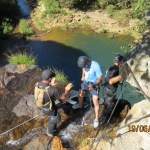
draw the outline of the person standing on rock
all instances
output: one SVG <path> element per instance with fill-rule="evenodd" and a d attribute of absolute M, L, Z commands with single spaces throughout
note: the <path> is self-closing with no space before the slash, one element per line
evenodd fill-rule
<path fill-rule="evenodd" d="M 80 56 L 77 61 L 78 67 L 82 68 L 82 76 L 81 81 L 83 81 L 81 85 L 81 89 L 79 91 L 78 97 L 79 103 L 76 104 L 71 107 L 74 109 L 82 108 L 83 106 L 83 99 L 85 95 L 85 94 L 88 90 L 92 96 L 93 103 L 95 108 L 95 114 L 94 125 L 93 123 L 94 128 L 97 128 L 99 124 L 98 118 L 99 112 L 99 104 L 98 100 L 99 94 L 99 86 L 102 81 L 102 72 L 99 64 L 95 61 L 91 60 L 86 56 Z"/>
<path fill-rule="evenodd" d="M 48 116 L 49 122 L 48 120 L 47 135 L 49 136 L 53 136 L 56 132 L 56 127 L 57 123 L 61 120 L 60 114 L 57 111 L 57 106 L 55 104 L 55 100 L 60 100 L 65 101 L 67 99 L 69 92 L 72 87 L 72 85 L 71 83 L 67 84 L 65 88 L 65 92 L 63 93 L 59 90 L 53 86 L 51 86 L 52 82 L 54 85 L 53 80 L 55 76 L 55 73 L 47 69 L 42 72 L 42 81 L 36 83 L 34 92 L 35 98 L 36 103 L 38 107 L 44 114 Z M 44 92 L 41 92 L 40 89 L 44 89 Z M 41 102 L 42 100 L 42 104 Z"/>
<path fill-rule="evenodd" d="M 126 74 L 123 70 L 119 75 L 119 68 L 120 66 L 123 62 L 123 56 L 120 54 L 116 54 L 114 58 L 114 64 L 108 68 L 107 72 L 106 70 L 105 81 L 103 91 L 103 96 L 105 107 L 103 111 L 101 117 L 100 115 L 100 120 L 99 120 L 101 124 L 107 123 L 106 122 L 110 115 L 112 111 L 114 103 L 114 101 L 116 97 L 116 92 L 119 84 L 122 85 L 122 82 L 120 81 L 123 77 L 124 79 Z"/>

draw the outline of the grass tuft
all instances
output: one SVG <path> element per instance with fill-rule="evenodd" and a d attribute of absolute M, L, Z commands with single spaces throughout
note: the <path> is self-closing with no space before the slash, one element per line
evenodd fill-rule
<path fill-rule="evenodd" d="M 66 76 L 64 72 L 54 67 L 48 67 L 48 69 L 53 71 L 54 73 L 55 71 L 56 77 L 55 75 L 56 81 L 65 82 L 63 83 L 68 83 L 68 78 L 67 74 Z"/>
<path fill-rule="evenodd" d="M 54 71 L 56 75 L 56 79 L 57 81 L 61 81 L 67 83 L 68 81 L 68 76 L 64 74 L 64 72 L 55 68 L 53 68 L 53 72 Z"/>
<path fill-rule="evenodd" d="M 19 64 L 34 65 L 36 64 L 36 57 L 35 57 L 31 54 L 27 54 L 27 52 L 20 52 L 20 51 L 16 53 L 10 52 L 8 53 L 10 54 L 5 54 L 9 63 L 12 64 L 17 64 L 15 65 Z"/>

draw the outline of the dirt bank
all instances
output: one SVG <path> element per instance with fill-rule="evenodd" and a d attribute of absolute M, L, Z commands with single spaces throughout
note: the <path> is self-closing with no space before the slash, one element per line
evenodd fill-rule
<path fill-rule="evenodd" d="M 36 7 L 32 13 L 31 18 L 29 21 L 34 27 L 35 30 L 40 32 L 43 31 L 40 35 L 47 32 L 50 32 L 53 27 L 60 27 L 65 30 L 72 28 L 83 28 L 88 27 L 92 29 L 97 33 L 104 33 L 109 32 L 113 34 L 122 34 L 132 36 L 137 40 L 141 39 L 141 35 L 138 31 L 137 22 L 138 24 L 139 20 L 127 20 L 126 22 L 117 20 L 116 19 L 112 19 L 111 16 L 104 11 L 101 10 L 89 11 L 86 12 L 73 10 L 65 9 L 65 13 L 66 12 L 64 15 L 60 14 L 55 14 L 52 19 L 47 16 L 48 17 L 43 17 L 43 14 L 42 14 L 45 9 L 43 4 L 41 2 L 40 4 L 37 8 Z"/>

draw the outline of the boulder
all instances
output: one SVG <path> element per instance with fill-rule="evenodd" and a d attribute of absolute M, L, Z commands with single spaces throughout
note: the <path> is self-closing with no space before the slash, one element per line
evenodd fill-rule
<path fill-rule="evenodd" d="M 150 130 L 150 117 L 146 117 L 148 118 L 143 118 L 143 119 L 137 122 L 132 123 L 131 125 L 121 129 L 122 130 L 118 130 L 117 135 L 117 136 L 114 140 L 112 144 L 112 150 L 128 150 L 126 149 L 139 150 L 141 149 L 145 150 L 149 150 L 150 148 L 150 138 L 149 134 Z M 127 115 L 126 117 L 120 125 L 120 127 L 124 127 L 123 126 L 132 122 L 148 114 L 149 114 L 150 107 L 150 103 L 148 100 L 144 100 L 140 102 L 135 104 L 134 105 Z M 136 127 L 137 129 L 138 130 L 133 130 L 133 127 Z M 143 126 L 145 126 L 145 130 L 143 130 Z"/>
<path fill-rule="evenodd" d="M 0 125 L 1 123 L 0 129 L 1 133 L 19 124 L 25 120 L 29 119 L 29 117 L 25 116 L 21 116 L 20 118 L 13 112 L 12 111 L 14 107 L 18 104 L 19 100 L 23 98 L 24 96 L 30 94 L 28 95 L 33 94 L 34 88 L 35 83 L 40 80 L 41 80 L 41 69 L 37 66 L 28 66 L 21 68 L 23 67 L 18 68 L 18 66 L 8 64 L 4 68 L 3 66 L 3 71 L 1 72 L 0 79 L 0 108 L 1 112 L 0 119 Z M 18 139 L 22 134 L 21 135 L 15 138 L 14 137 L 11 139 Z M 2 144 L 5 139 L 3 137 Z M 10 138 L 12 134 L 9 134 L 9 136 Z M 27 131 L 23 132 L 25 131 L 22 132 L 23 134 Z M 17 128 L 18 132 L 20 131 Z M 22 103 L 24 102 L 22 99 Z M 21 110 L 20 111 L 22 114 Z"/>
<path fill-rule="evenodd" d="M 143 38 L 141 42 L 137 44 L 136 45 L 133 49 L 126 54 L 125 55 L 125 59 L 127 62 L 136 79 L 141 87 L 145 93 L 146 95 L 150 97 L 150 64 L 150 38 L 149 33 L 143 35 Z M 132 76 L 132 75 L 130 72 L 127 78 L 127 82 L 128 82 L 133 86 L 140 90 L 139 86 L 137 84 Z"/>
<path fill-rule="evenodd" d="M 43 113 L 39 110 L 34 101 L 34 95 L 30 95 L 32 94 L 25 96 L 19 101 L 19 103 L 13 108 L 12 112 L 13 112 L 18 116 L 25 116 L 34 117 L 38 116 L 38 118 L 43 118 Z"/>
<path fill-rule="evenodd" d="M 30 142 L 23 147 L 23 150 L 31 150 L 31 149 L 35 150 L 39 149 L 43 150 L 41 149 L 45 150 L 43 149 L 52 150 L 65 150 L 67 149 L 63 148 L 60 138 L 56 136 L 52 137 L 48 137 L 48 136 L 43 135 L 39 137 L 34 137 Z"/>

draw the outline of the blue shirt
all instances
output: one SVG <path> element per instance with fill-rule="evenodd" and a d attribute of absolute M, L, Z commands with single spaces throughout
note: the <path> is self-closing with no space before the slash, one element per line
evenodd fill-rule
<path fill-rule="evenodd" d="M 91 61 L 91 62 L 90 66 L 89 66 L 85 68 L 83 68 L 85 72 L 84 82 L 90 82 L 94 83 L 97 82 L 99 76 L 102 76 L 102 73 L 100 65 L 95 61 Z"/>

